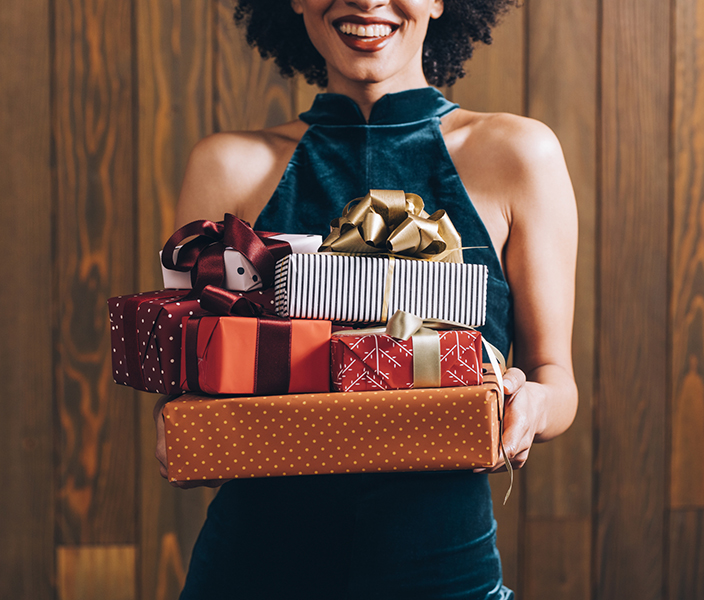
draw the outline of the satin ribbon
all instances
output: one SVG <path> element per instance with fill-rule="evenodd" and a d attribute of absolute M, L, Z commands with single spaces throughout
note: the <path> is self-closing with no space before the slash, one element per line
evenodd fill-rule
<path fill-rule="evenodd" d="M 273 308 L 268 307 L 264 304 L 257 303 L 247 296 L 253 296 L 253 293 L 248 293 L 246 297 L 244 293 L 234 292 L 210 285 L 207 285 L 200 294 L 200 305 L 202 309 L 215 315 L 226 316 L 258 317 L 266 315 L 276 316 Z"/>
<path fill-rule="evenodd" d="M 473 327 L 454 322 L 436 319 L 423 319 L 405 311 L 397 310 L 388 321 L 385 327 L 377 327 L 336 332 L 335 335 L 361 335 L 384 334 L 399 340 L 413 339 L 413 359 L 414 387 L 437 388 L 441 386 L 441 358 L 438 331 L 452 329 L 477 330 Z M 503 443 L 504 407 L 504 396 L 503 373 L 506 369 L 506 363 L 502 353 L 482 336 L 481 340 L 490 362 L 498 385 L 499 444 L 504 463 L 510 477 L 509 487 L 505 495 L 504 504 L 508 501 L 512 491 L 514 480 L 513 468 L 506 454 Z"/>
<path fill-rule="evenodd" d="M 346 205 L 341 216 L 331 221 L 331 232 L 321 245 L 320 252 L 339 252 L 355 254 L 392 254 L 426 260 L 463 263 L 461 237 L 443 209 L 429 215 L 423 208 L 423 201 L 418 195 L 396 190 L 371 190 L 365 197 L 353 200 Z"/>
<path fill-rule="evenodd" d="M 207 286 L 201 298 L 201 307 L 216 314 L 225 315 L 257 316 L 257 332 L 253 394 L 259 395 L 288 394 L 290 380 L 291 336 L 292 325 L 290 319 L 274 318 L 263 315 L 262 307 L 248 299 L 218 288 Z M 186 380 L 190 391 L 201 392 L 199 376 L 198 335 L 202 317 L 192 317 L 187 320 L 185 336 Z"/>
<path fill-rule="evenodd" d="M 162 254 L 162 264 L 168 269 L 180 271 L 190 271 L 193 290 L 189 295 L 189 299 L 194 298 L 208 285 L 222 287 L 225 278 L 224 261 L 224 250 L 229 247 L 239 252 L 250 261 L 260 276 L 263 288 L 272 287 L 274 280 L 275 262 L 291 252 L 290 245 L 284 241 L 272 239 L 275 233 L 270 232 L 254 231 L 248 223 L 228 213 L 222 221 L 196 220 L 182 227 L 171 236 L 164 246 Z M 179 248 L 177 262 L 172 261 L 175 248 L 185 240 L 193 237 Z"/>

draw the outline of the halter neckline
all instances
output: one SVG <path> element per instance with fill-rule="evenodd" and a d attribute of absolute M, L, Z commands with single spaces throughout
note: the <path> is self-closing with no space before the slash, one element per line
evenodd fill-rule
<path fill-rule="evenodd" d="M 330 125 L 334 126 L 365 125 L 397 125 L 439 118 L 456 109 L 458 105 L 445 99 L 440 91 L 432 87 L 425 87 L 384 95 L 374 105 L 367 122 L 355 101 L 345 95 L 332 93 L 322 93 L 317 95 L 311 109 L 301 114 L 300 119 L 310 125 Z"/>

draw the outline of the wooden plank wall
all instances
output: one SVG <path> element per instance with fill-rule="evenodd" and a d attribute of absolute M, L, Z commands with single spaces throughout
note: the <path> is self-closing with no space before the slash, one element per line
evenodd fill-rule
<path fill-rule="evenodd" d="M 250 51 L 231 21 L 231 0 L 6 0 L 0 15 L 0 213 L 5 230 L 0 239 L 3 291 L 0 297 L 0 378 L 4 400 L 0 429 L 0 516 L 0 598 L 165 600 L 177 597 L 212 490 L 175 491 L 158 477 L 153 454 L 152 397 L 111 384 L 106 297 L 159 286 L 156 252 L 171 230 L 175 202 L 191 146 L 213 131 L 260 127 L 285 121 L 308 106 L 317 91 L 300 80 L 281 80 L 273 65 Z M 574 356 L 581 403 L 575 426 L 558 441 L 534 448 L 507 506 L 495 505 L 506 582 L 523 598 L 691 600 L 704 597 L 704 467 L 698 457 L 704 414 L 704 0 L 527 0 L 502 23 L 490 48 L 479 48 L 468 66 L 469 75 L 446 93 L 467 109 L 521 113 L 547 122 L 561 139 L 577 196 L 580 224 Z M 491 481 L 499 499 L 507 485 L 505 475 Z"/>

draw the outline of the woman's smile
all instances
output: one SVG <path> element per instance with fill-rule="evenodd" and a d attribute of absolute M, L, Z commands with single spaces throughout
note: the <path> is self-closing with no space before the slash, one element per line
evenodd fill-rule
<path fill-rule="evenodd" d="M 333 26 L 344 43 L 350 48 L 364 52 L 374 52 L 383 48 L 398 29 L 399 25 L 389 21 L 371 18 L 367 18 L 357 15 L 349 15 L 335 20 Z"/>
<path fill-rule="evenodd" d="M 443 11 L 443 0 L 291 0 L 291 6 L 296 13 L 302 15 L 310 40 L 326 62 L 328 81 L 328 91 L 351 94 L 349 85 L 361 85 L 365 86 L 384 83 L 384 93 L 428 85 L 422 67 L 422 49 L 429 21 L 440 17 Z"/>

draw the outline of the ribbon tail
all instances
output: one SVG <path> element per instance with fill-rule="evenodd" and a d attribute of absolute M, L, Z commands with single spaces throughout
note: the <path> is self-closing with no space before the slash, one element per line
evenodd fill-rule
<path fill-rule="evenodd" d="M 507 456 L 504 448 L 503 439 L 503 417 L 500 422 L 500 447 L 503 457 L 505 465 L 510 477 L 509 486 L 507 490 L 503 501 L 503 505 L 505 506 L 511 494 L 514 483 L 514 471 L 511 463 Z"/>
<path fill-rule="evenodd" d="M 486 350 L 495 375 L 496 376 L 499 389 L 498 397 L 499 421 L 499 444 L 506 468 L 509 473 L 510 479 L 509 486 L 504 498 L 503 504 L 505 505 L 511 494 L 514 481 L 514 474 L 512 465 L 506 454 L 503 441 L 504 413 L 504 401 L 503 372 L 499 362 L 505 370 L 505 361 L 502 354 L 493 346 L 482 337 L 482 341 Z"/>

